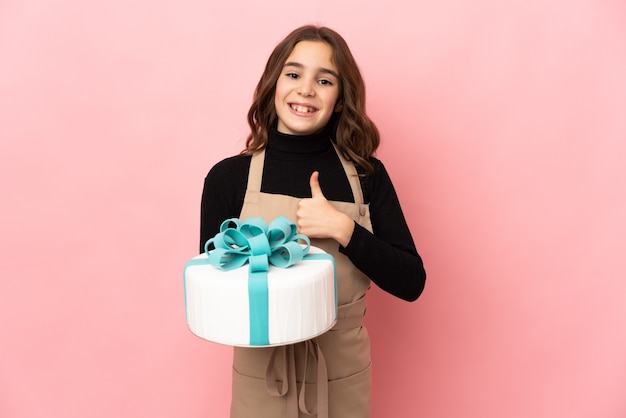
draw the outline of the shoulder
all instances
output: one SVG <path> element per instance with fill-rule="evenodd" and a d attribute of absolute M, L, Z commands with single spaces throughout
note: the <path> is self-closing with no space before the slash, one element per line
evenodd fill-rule
<path fill-rule="evenodd" d="M 372 175 L 375 176 L 386 175 L 387 173 L 384 165 L 382 161 L 379 159 L 375 157 L 370 157 L 369 161 L 372 165 L 374 169 Z"/>
<path fill-rule="evenodd" d="M 241 193 L 242 189 L 244 191 L 247 184 L 248 173 L 250 165 L 251 156 L 237 155 L 223 159 L 214 165 L 207 174 L 204 181 L 204 194 L 215 197 Z"/>
<path fill-rule="evenodd" d="M 246 176 L 250 166 L 251 156 L 247 155 L 236 155 L 224 159 L 215 164 L 208 173 L 206 177 L 206 181 L 218 179 L 219 180 L 226 179 L 233 176 L 236 177 Z"/>
<path fill-rule="evenodd" d="M 369 183 L 382 181 L 389 181 L 389 175 L 387 171 L 383 162 L 379 159 L 375 157 L 371 157 L 367 159 L 372 165 L 373 169 L 371 173 L 367 174 L 363 168 L 357 166 L 357 171 L 362 177 L 362 179 Z"/>
<path fill-rule="evenodd" d="M 237 155 L 228 157 L 218 162 L 210 169 L 209 174 L 221 173 L 233 171 L 233 170 L 237 171 L 243 169 L 248 169 L 250 164 L 251 156 L 249 155 Z"/>
<path fill-rule="evenodd" d="M 372 164 L 373 169 L 370 174 L 366 175 L 364 170 L 358 167 L 358 172 L 362 175 L 361 180 L 362 188 L 366 202 L 370 202 L 374 199 L 380 198 L 387 195 L 389 193 L 395 193 L 393 184 L 383 162 L 379 159 L 375 157 L 371 157 L 367 160 Z"/>
<path fill-rule="evenodd" d="M 366 170 L 362 167 L 356 164 L 357 171 L 362 177 L 367 178 L 376 178 L 382 175 L 386 175 L 387 173 L 384 165 L 382 161 L 377 158 L 372 156 L 366 160 L 372 165 L 373 169 L 371 173 L 367 174 Z"/>

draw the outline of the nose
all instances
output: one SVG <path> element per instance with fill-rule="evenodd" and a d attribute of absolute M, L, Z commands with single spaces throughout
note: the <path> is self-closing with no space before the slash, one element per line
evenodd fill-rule
<path fill-rule="evenodd" d="M 299 94 L 300 94 L 305 97 L 310 97 L 315 95 L 314 80 L 310 80 L 308 79 L 302 78 L 297 90 Z"/>

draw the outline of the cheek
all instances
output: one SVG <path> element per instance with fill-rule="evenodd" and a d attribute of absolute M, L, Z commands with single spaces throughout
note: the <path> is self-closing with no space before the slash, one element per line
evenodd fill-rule
<path fill-rule="evenodd" d="M 275 101 L 279 101 L 280 99 L 285 97 L 285 88 L 283 84 L 279 81 L 277 81 L 275 89 L 274 97 Z"/>
<path fill-rule="evenodd" d="M 340 100 L 339 95 L 338 93 L 334 93 L 327 98 L 327 107 L 331 108 L 335 111 L 337 111 L 341 104 Z"/>
<path fill-rule="evenodd" d="M 271 106 L 273 106 L 273 110 L 278 114 L 282 110 L 280 106 L 280 104 L 284 102 L 284 94 L 281 90 L 278 85 L 276 87 Z"/>

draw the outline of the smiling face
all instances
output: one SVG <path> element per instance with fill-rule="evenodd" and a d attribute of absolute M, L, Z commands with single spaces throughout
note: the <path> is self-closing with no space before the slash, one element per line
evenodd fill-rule
<path fill-rule="evenodd" d="M 338 110 L 337 101 L 340 89 L 338 71 L 332 60 L 333 50 L 327 43 L 319 41 L 302 41 L 296 44 L 286 61 L 276 84 L 275 99 L 275 104 L 278 121 L 278 132 L 294 135 L 305 135 L 317 132 L 324 128 L 334 112 Z"/>

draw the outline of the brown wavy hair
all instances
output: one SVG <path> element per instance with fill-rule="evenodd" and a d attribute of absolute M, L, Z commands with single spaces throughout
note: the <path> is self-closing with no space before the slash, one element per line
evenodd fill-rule
<path fill-rule="evenodd" d="M 326 27 L 307 25 L 294 30 L 276 46 L 269 58 L 264 71 L 257 85 L 247 117 L 251 131 L 246 141 L 246 148 L 241 154 L 252 154 L 267 147 L 269 129 L 276 125 L 277 119 L 274 100 L 277 81 L 283 69 L 284 64 L 298 42 L 305 41 L 319 41 L 327 43 L 333 50 L 332 60 L 338 70 L 340 81 L 340 89 L 337 103 L 341 105 L 339 111 L 334 114 L 329 123 L 334 123 L 336 145 L 345 158 L 352 161 L 364 169 L 367 174 L 371 174 L 373 167 L 369 160 L 374 154 L 380 143 L 380 137 L 378 129 L 366 113 L 365 85 L 357 64 L 345 40 L 335 31 Z"/>

